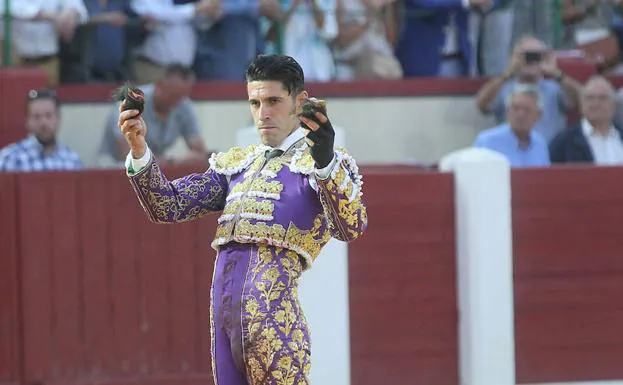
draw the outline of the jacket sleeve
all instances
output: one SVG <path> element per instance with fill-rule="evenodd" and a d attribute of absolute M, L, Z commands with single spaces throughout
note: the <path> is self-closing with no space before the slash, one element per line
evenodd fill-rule
<path fill-rule="evenodd" d="M 364 202 L 362 189 L 363 181 L 354 159 L 343 150 L 339 149 L 335 151 L 336 162 L 329 175 L 324 179 L 317 177 L 318 191 L 320 195 L 320 200 L 329 224 L 329 228 L 332 236 L 337 239 L 346 242 L 350 242 L 361 236 L 367 227 L 367 210 Z"/>
<path fill-rule="evenodd" d="M 170 181 L 166 177 L 152 157 L 147 165 L 135 173 L 129 168 L 127 172 L 131 184 L 140 202 L 150 221 L 157 223 L 167 223 L 184 222 L 199 218 L 207 214 L 219 212 L 224 208 L 228 185 L 227 177 L 210 169 L 202 173 L 195 173 Z"/>

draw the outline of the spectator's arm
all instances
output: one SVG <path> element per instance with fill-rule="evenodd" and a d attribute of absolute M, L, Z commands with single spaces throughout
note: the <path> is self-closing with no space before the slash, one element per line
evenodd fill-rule
<path fill-rule="evenodd" d="M 336 7 L 336 20 L 338 24 L 338 34 L 336 37 L 334 42 L 336 46 L 341 48 L 346 47 L 360 37 L 367 29 L 370 23 L 370 19 L 366 13 L 365 18 L 361 23 L 351 21 L 347 21 L 346 9 L 344 7 L 343 0 L 337 0 Z"/>
<path fill-rule="evenodd" d="M 398 6 L 396 2 L 391 2 L 393 3 L 388 4 L 383 8 L 382 15 L 384 26 L 386 38 L 392 47 L 395 47 L 398 41 L 398 23 L 399 17 Z"/>
<path fill-rule="evenodd" d="M 583 7 L 581 7 L 576 4 L 571 0 L 563 0 L 561 6 L 562 10 L 561 14 L 563 23 L 568 24 L 576 23 L 580 21 L 592 13 L 596 11 L 599 4 L 597 3 L 593 3 Z"/>
<path fill-rule="evenodd" d="M 170 5 L 164 5 L 160 3 L 157 3 L 152 0 L 131 0 L 131 9 L 137 14 L 142 17 L 150 16 L 161 22 L 173 23 L 188 22 L 194 18 L 196 14 L 196 4 Z"/>
<path fill-rule="evenodd" d="M 62 8 L 64 12 L 70 10 L 75 11 L 78 16 L 78 24 L 84 24 L 88 22 L 89 18 L 88 12 L 84 3 L 83 0 L 62 0 Z"/>
<path fill-rule="evenodd" d="M 312 10 L 316 24 L 319 36 L 326 41 L 330 42 L 336 38 L 338 34 L 338 26 L 336 14 L 336 4 L 337 0 L 326 0 L 321 2 L 320 0 L 312 0 Z"/>
<path fill-rule="evenodd" d="M 494 109 L 495 104 L 498 104 L 500 91 L 505 83 L 509 80 L 511 76 L 507 74 L 500 76 L 492 78 L 484 84 L 478 92 L 476 96 L 476 104 L 481 113 L 486 114 L 491 113 Z"/>

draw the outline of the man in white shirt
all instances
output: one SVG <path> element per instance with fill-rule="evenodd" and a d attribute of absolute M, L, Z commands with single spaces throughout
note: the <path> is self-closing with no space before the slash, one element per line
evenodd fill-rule
<path fill-rule="evenodd" d="M 177 64 L 186 67 L 192 67 L 195 59 L 197 42 L 197 33 L 195 24 L 201 20 L 215 20 L 221 12 L 220 0 L 201 0 L 195 3 L 176 5 L 173 0 L 131 0 L 131 9 L 142 17 L 151 21 L 147 24 L 148 34 L 144 42 L 138 51 L 134 70 L 138 84 L 147 84 L 155 82 L 164 77 L 168 65 Z"/>
<path fill-rule="evenodd" d="M 12 42 L 17 60 L 16 65 L 39 68 L 47 72 L 49 84 L 53 85 L 58 83 L 60 66 L 58 57 L 59 45 L 59 38 L 69 43 L 73 38 L 77 25 L 88 22 L 88 13 L 82 0 L 12 0 L 10 12 L 13 17 L 13 31 Z M 2 6 L 1 10 L 4 15 L 6 10 Z"/>
<path fill-rule="evenodd" d="M 616 103 L 616 91 L 608 80 L 600 76 L 595 76 L 588 81 L 581 92 L 581 108 L 582 118 L 579 124 L 562 132 L 551 141 L 550 148 L 551 161 L 557 163 L 592 163 L 598 165 L 616 165 L 623 164 L 623 142 L 621 129 L 613 123 Z"/>

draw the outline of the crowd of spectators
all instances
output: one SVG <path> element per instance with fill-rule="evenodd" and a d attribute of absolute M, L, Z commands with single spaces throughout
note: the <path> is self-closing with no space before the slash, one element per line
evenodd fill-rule
<path fill-rule="evenodd" d="M 558 67 L 557 55 L 562 51 L 575 52 L 596 44 L 603 48 L 599 63 L 601 71 L 618 72 L 620 37 L 623 33 L 623 0 L 285 0 L 51 0 L 11 0 L 10 16 L 3 8 L 5 48 L 3 61 L 22 66 L 36 66 L 46 71 L 51 85 L 68 82 L 118 82 L 130 80 L 141 85 L 147 97 L 145 116 L 153 133 L 150 145 L 161 163 L 170 161 L 163 156 L 178 138 L 187 142 L 188 156 L 180 162 L 207 161 L 210 151 L 206 149 L 189 95 L 195 81 L 220 80 L 241 80 L 247 63 L 258 53 L 284 52 L 298 59 L 305 71 L 307 81 L 314 82 L 363 78 L 444 77 L 488 76 L 487 80 L 475 97 L 475 105 L 482 114 L 494 116 L 497 126 L 480 131 L 472 145 L 497 151 L 508 157 L 514 167 L 541 166 L 564 162 L 585 162 L 597 164 L 623 164 L 623 91 L 618 93 L 605 77 L 597 76 L 582 84 Z M 81 168 L 77 155 L 55 140 L 60 121 L 58 100 L 52 91 L 40 90 L 28 94 L 27 138 L 0 150 L 0 171 L 18 171 Z M 116 127 L 118 107 L 112 107 L 98 153 L 102 164 L 122 167 L 127 148 Z M 579 123 L 569 126 L 569 112 L 580 111 Z"/>
<path fill-rule="evenodd" d="M 0 28 L 0 39 L 11 48 L 3 50 L 7 64 L 41 67 L 47 72 L 51 83 L 118 82 L 128 79 L 146 85 L 161 78 L 167 66 L 177 64 L 192 68 L 199 80 L 241 80 L 246 64 L 258 53 L 280 52 L 290 55 L 302 64 L 308 80 L 317 82 L 371 78 L 492 76 L 502 74 L 507 67 L 512 48 L 523 35 L 531 34 L 555 50 L 576 49 L 606 38 L 619 42 L 623 25 L 621 0 L 11 0 L 9 12 L 0 2 L 0 12 L 10 25 Z M 607 52 L 606 59 L 618 52 Z"/>

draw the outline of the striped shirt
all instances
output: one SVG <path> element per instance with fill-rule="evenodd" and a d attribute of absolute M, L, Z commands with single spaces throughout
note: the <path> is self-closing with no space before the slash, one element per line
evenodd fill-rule
<path fill-rule="evenodd" d="M 77 170 L 83 168 L 82 163 L 78 155 L 65 145 L 58 144 L 52 154 L 44 154 L 43 147 L 34 136 L 30 135 L 25 139 L 19 142 L 11 144 L 0 150 L 0 172 L 20 172 L 43 171 Z"/>

